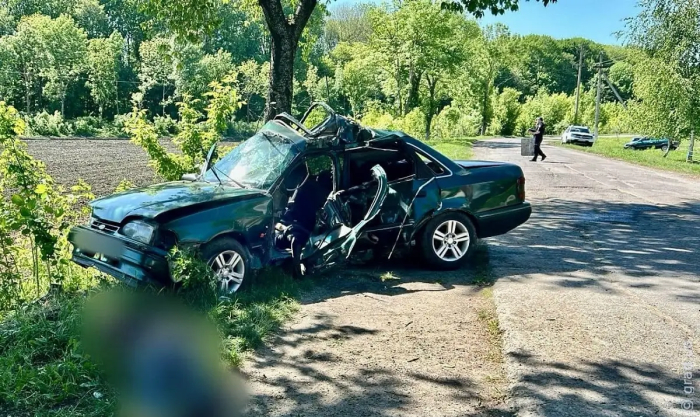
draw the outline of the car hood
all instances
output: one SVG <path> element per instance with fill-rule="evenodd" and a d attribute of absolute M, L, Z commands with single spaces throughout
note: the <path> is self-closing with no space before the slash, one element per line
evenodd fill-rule
<path fill-rule="evenodd" d="M 209 204 L 236 199 L 243 199 L 263 194 L 263 191 L 254 189 L 245 189 L 231 186 L 202 182 L 177 181 L 165 183 L 127 191 L 98 199 L 92 202 L 93 216 L 110 222 L 121 223 L 126 217 L 133 216 L 148 218 L 154 218 L 164 213 L 183 208 L 203 204 Z"/>

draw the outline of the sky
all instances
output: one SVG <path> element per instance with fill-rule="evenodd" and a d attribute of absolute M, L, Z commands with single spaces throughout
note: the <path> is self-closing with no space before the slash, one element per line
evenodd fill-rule
<path fill-rule="evenodd" d="M 544 7 L 541 2 L 520 0 L 519 11 L 513 12 L 507 12 L 503 15 L 495 16 L 488 14 L 479 21 L 483 25 L 497 23 L 502 23 L 509 27 L 511 32 L 523 35 L 530 34 L 537 34 L 548 35 L 558 39 L 577 37 L 581 37 L 605 44 L 620 44 L 621 40 L 617 39 L 614 32 L 624 29 L 625 25 L 623 20 L 628 17 L 633 17 L 637 15 L 637 0 L 560 0 L 556 3 Z"/>
<path fill-rule="evenodd" d="M 560 0 L 556 3 L 544 7 L 541 2 L 520 0 L 520 9 L 515 12 L 508 12 L 503 15 L 494 16 L 489 13 L 480 20 L 480 24 L 485 25 L 496 23 L 502 23 L 509 27 L 511 33 L 524 35 L 531 34 L 537 34 L 548 35 L 558 39 L 581 37 L 605 44 L 621 44 L 621 40 L 616 39 L 614 32 L 624 29 L 625 24 L 623 20 L 628 17 L 633 17 L 637 15 L 637 0 Z M 338 0 L 330 4 L 331 11 L 334 7 L 343 6 L 349 6 L 355 3 L 382 3 L 382 0 Z"/>

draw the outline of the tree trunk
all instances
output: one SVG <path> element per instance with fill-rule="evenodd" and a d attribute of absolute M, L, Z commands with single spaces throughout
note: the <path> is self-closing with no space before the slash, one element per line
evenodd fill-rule
<path fill-rule="evenodd" d="M 29 74 L 25 71 L 24 75 L 25 95 L 25 101 L 26 111 L 28 114 L 31 110 L 30 95 L 30 87 L 31 83 L 30 81 Z"/>
<path fill-rule="evenodd" d="M 425 76 L 428 83 L 429 92 L 428 103 L 428 107 L 425 115 L 426 129 L 425 137 L 426 141 L 430 141 L 432 119 L 433 119 L 435 111 L 435 93 L 437 82 L 437 77 L 432 78 L 429 76 Z"/>
<path fill-rule="evenodd" d="M 490 95 L 490 81 L 487 81 L 486 87 L 484 90 L 484 94 L 482 104 L 482 117 L 480 129 L 480 134 L 481 136 L 485 135 L 486 130 L 488 122 L 488 107 L 489 103 L 488 102 Z"/>
<path fill-rule="evenodd" d="M 422 77 L 422 73 L 418 72 L 411 68 L 409 74 L 409 91 L 404 110 L 406 115 L 412 110 L 419 105 L 419 94 L 420 82 Z"/>
<path fill-rule="evenodd" d="M 269 120 L 278 114 L 284 112 L 290 112 L 293 95 L 293 78 L 295 53 L 297 48 L 298 41 L 285 36 L 283 37 L 272 37 L 269 85 L 265 113 L 265 121 Z"/>
<path fill-rule="evenodd" d="M 257 0 L 263 11 L 271 37 L 271 54 L 269 84 L 265 114 L 265 121 L 269 120 L 281 112 L 290 112 L 293 98 L 293 80 L 294 60 L 299 40 L 304 29 L 317 3 L 317 0 L 300 0 L 292 17 L 288 19 L 280 0 Z"/>

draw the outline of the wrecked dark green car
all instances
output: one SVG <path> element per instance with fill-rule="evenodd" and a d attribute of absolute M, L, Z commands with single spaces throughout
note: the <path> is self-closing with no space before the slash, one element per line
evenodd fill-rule
<path fill-rule="evenodd" d="M 451 160 L 425 144 L 401 132 L 368 129 L 334 111 L 324 103 L 315 103 L 299 121 L 288 114 L 281 114 L 263 126 L 260 131 L 213 164 L 214 146 L 200 173 L 184 176 L 182 181 L 159 184 L 98 199 L 91 203 L 92 217 L 88 225 L 72 228 L 69 238 L 74 247 L 73 261 L 85 267 L 93 267 L 128 283 L 173 284 L 167 254 L 174 246 L 195 248 L 213 269 L 223 292 L 234 292 L 253 277 L 254 270 L 290 260 L 292 251 L 275 246 L 276 226 L 283 215 L 298 184 L 288 185 L 290 173 L 302 165 L 307 174 L 303 182 L 326 175 L 330 183 L 326 201 L 315 213 L 316 223 L 301 253 L 301 261 L 307 274 L 340 265 L 352 254 L 368 250 L 390 256 L 397 247 L 409 245 L 420 252 L 427 266 L 439 269 L 456 269 L 468 259 L 478 239 L 504 234 L 527 221 L 531 214 L 531 205 L 525 201 L 525 181 L 522 170 L 516 165 L 497 162 Z M 305 123 L 312 111 L 316 114 L 323 111 L 322 121 L 310 129 Z"/>

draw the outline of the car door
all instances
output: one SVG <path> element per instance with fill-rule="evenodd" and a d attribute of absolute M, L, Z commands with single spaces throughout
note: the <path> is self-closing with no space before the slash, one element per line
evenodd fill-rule
<path fill-rule="evenodd" d="M 371 203 L 361 220 L 353 224 L 349 224 L 347 217 L 344 212 L 342 196 L 342 190 L 332 193 L 323 209 L 327 229 L 311 236 L 302 253 L 302 262 L 309 272 L 320 272 L 327 269 L 340 266 L 345 263 L 352 253 L 355 246 L 361 235 L 367 227 L 379 214 L 387 197 L 389 189 L 386 173 L 380 165 L 376 165 L 371 168 L 372 184 L 376 189 Z"/>
<path fill-rule="evenodd" d="M 380 214 L 374 222 L 367 227 L 366 232 L 374 235 L 380 240 L 387 241 L 394 245 L 400 236 L 405 239 L 411 236 L 414 228 L 428 213 L 436 209 L 439 204 L 440 192 L 434 173 L 417 154 L 417 149 L 401 140 L 378 142 L 362 149 L 357 149 L 347 153 L 346 177 L 355 178 L 362 169 L 362 164 L 378 164 L 385 168 L 387 174 L 389 189 L 388 195 Z M 441 165 L 435 162 L 436 168 Z"/>

